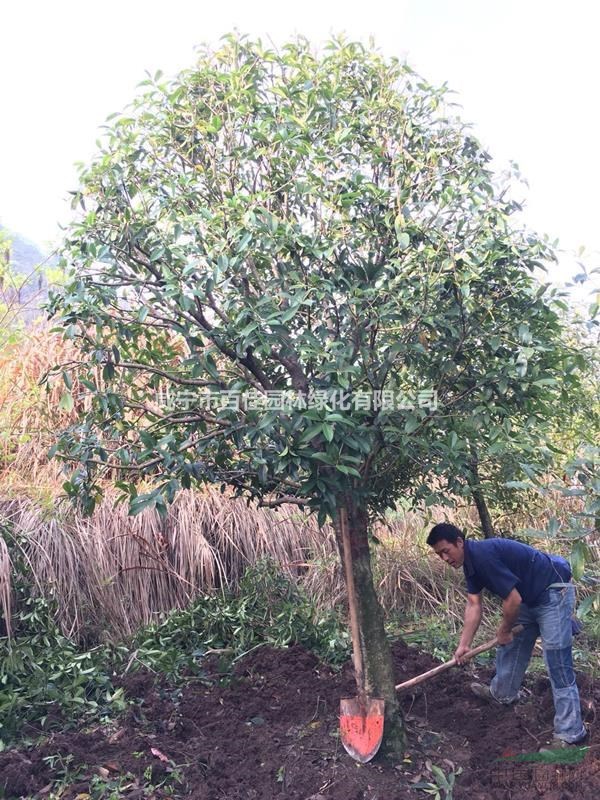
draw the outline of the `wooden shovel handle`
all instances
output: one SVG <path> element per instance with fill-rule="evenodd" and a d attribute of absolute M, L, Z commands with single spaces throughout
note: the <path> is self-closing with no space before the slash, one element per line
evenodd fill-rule
<path fill-rule="evenodd" d="M 416 677 L 401 683 L 395 686 L 396 691 L 403 690 L 419 684 L 440 673 L 445 671 L 458 663 L 454 657 L 452 659 Z M 469 660 L 479 654 L 488 650 L 497 645 L 498 641 L 496 637 L 468 651 L 463 657 L 463 661 Z M 513 635 L 518 635 L 523 629 L 523 625 L 518 625 L 512 628 Z"/>
<path fill-rule="evenodd" d="M 355 676 L 359 697 L 364 701 L 365 693 L 363 664 L 360 643 L 360 636 L 358 622 L 358 615 L 356 591 L 354 581 L 350 536 L 349 537 L 347 511 L 345 507 L 340 507 L 338 511 L 339 525 L 343 547 L 343 557 L 348 598 L 349 613 Z"/>

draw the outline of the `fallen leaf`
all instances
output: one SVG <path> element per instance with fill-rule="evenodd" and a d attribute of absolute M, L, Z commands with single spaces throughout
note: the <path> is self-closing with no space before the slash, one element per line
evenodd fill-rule
<path fill-rule="evenodd" d="M 158 758 L 163 762 L 169 763 L 169 758 L 157 748 L 153 747 L 150 749 L 152 754 L 153 755 Z"/>

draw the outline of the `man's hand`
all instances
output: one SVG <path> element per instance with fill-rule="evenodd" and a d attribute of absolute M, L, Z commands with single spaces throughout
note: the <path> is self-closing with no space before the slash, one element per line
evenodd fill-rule
<path fill-rule="evenodd" d="M 513 641 L 512 629 L 518 618 L 522 600 L 521 596 L 517 589 L 513 588 L 509 594 L 504 600 L 502 606 L 503 616 L 497 631 L 498 645 L 506 645 Z"/>
<path fill-rule="evenodd" d="M 498 629 L 496 634 L 499 645 L 507 645 L 512 641 L 514 637 L 512 631 L 508 629 L 502 625 Z"/>
<path fill-rule="evenodd" d="M 470 647 L 465 645 L 460 644 L 455 651 L 454 656 L 455 659 L 458 664 L 462 664 L 466 662 L 463 661 L 465 654 L 470 651 Z"/>

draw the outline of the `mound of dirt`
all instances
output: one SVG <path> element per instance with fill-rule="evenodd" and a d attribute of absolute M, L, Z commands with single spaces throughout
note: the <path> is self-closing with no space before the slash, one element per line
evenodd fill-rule
<path fill-rule="evenodd" d="M 595 709 L 600 699 L 600 687 L 584 676 L 578 676 L 582 702 L 592 733 L 584 762 L 574 765 L 509 762 L 508 757 L 535 751 L 551 736 L 553 711 L 549 682 L 543 676 L 530 682 L 524 701 L 512 707 L 491 706 L 475 698 L 468 689 L 473 677 L 488 681 L 491 670 L 470 667 L 452 669 L 401 698 L 410 734 L 410 749 L 401 763 L 391 764 L 376 760 L 363 766 L 352 761 L 338 741 L 339 698 L 356 694 L 351 665 L 338 672 L 319 663 L 312 654 L 297 646 L 278 651 L 266 646 L 258 648 L 238 662 L 228 686 L 191 679 L 182 689 L 174 689 L 146 672 L 125 675 L 121 682 L 126 694 L 138 701 L 117 726 L 68 731 L 52 735 L 43 746 L 23 752 L 11 750 L 0 754 L 0 794 L 7 798 L 45 797 L 65 766 L 79 777 L 61 796 L 62 800 L 74 800 L 102 780 L 119 786 L 120 796 L 132 800 L 147 796 L 147 785 L 153 784 L 152 798 L 170 797 L 168 785 L 174 787 L 174 796 L 205 800 L 410 800 L 427 796 L 413 788 L 418 780 L 432 780 L 431 764 L 438 764 L 447 774 L 462 769 L 456 780 L 454 800 L 504 800 L 525 795 L 531 800 L 595 800 L 600 794 L 600 738 L 595 721 Z M 431 668 L 436 661 L 399 641 L 393 651 L 398 682 Z"/>

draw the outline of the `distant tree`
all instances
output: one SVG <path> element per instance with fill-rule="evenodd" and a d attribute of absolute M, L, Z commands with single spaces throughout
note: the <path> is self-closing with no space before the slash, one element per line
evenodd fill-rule
<path fill-rule="evenodd" d="M 433 88 L 408 67 L 357 44 L 333 40 L 318 57 L 302 39 L 275 52 L 247 39 L 230 37 L 218 52 L 203 52 L 194 67 L 168 82 L 157 74 L 129 109 L 113 120 L 97 159 L 83 171 L 73 205 L 83 211 L 66 239 L 65 258 L 73 276 L 64 290 L 52 298 L 51 309 L 82 349 L 82 361 L 61 367 L 68 392 L 75 369 L 94 396 L 93 409 L 59 439 L 54 450 L 79 465 L 65 486 L 90 512 L 101 495 L 103 475 L 113 475 L 133 514 L 151 506 L 163 512 L 180 488 L 216 481 L 264 505 L 298 504 L 337 524 L 342 507 L 348 511 L 368 691 L 387 700 L 386 748 L 401 753 L 405 736 L 395 693 L 391 658 L 371 572 L 368 531 L 370 518 L 392 506 L 401 493 L 429 503 L 464 484 L 475 453 L 481 465 L 513 448 L 516 428 L 531 441 L 564 392 L 577 385 L 578 359 L 563 343 L 561 323 L 548 292 L 533 279 L 534 269 L 553 257 L 547 245 L 512 222 L 517 206 L 494 186 L 488 156 L 464 126 L 448 115 L 445 88 Z M 281 404 L 283 391 L 289 402 L 285 410 L 252 407 L 262 402 Z M 211 406 L 202 392 L 222 393 L 223 407 Z M 139 478 L 152 479 L 154 488 L 138 495 Z M 170 409 L 156 397 L 169 387 Z M 435 475 L 447 482 L 435 492 Z"/>
<path fill-rule="evenodd" d="M 0 228 L 0 348 L 4 347 L 14 341 L 20 328 L 18 314 L 18 292 L 21 286 L 20 277 L 16 275 L 11 267 L 11 249 L 12 241 L 7 232 Z"/>

